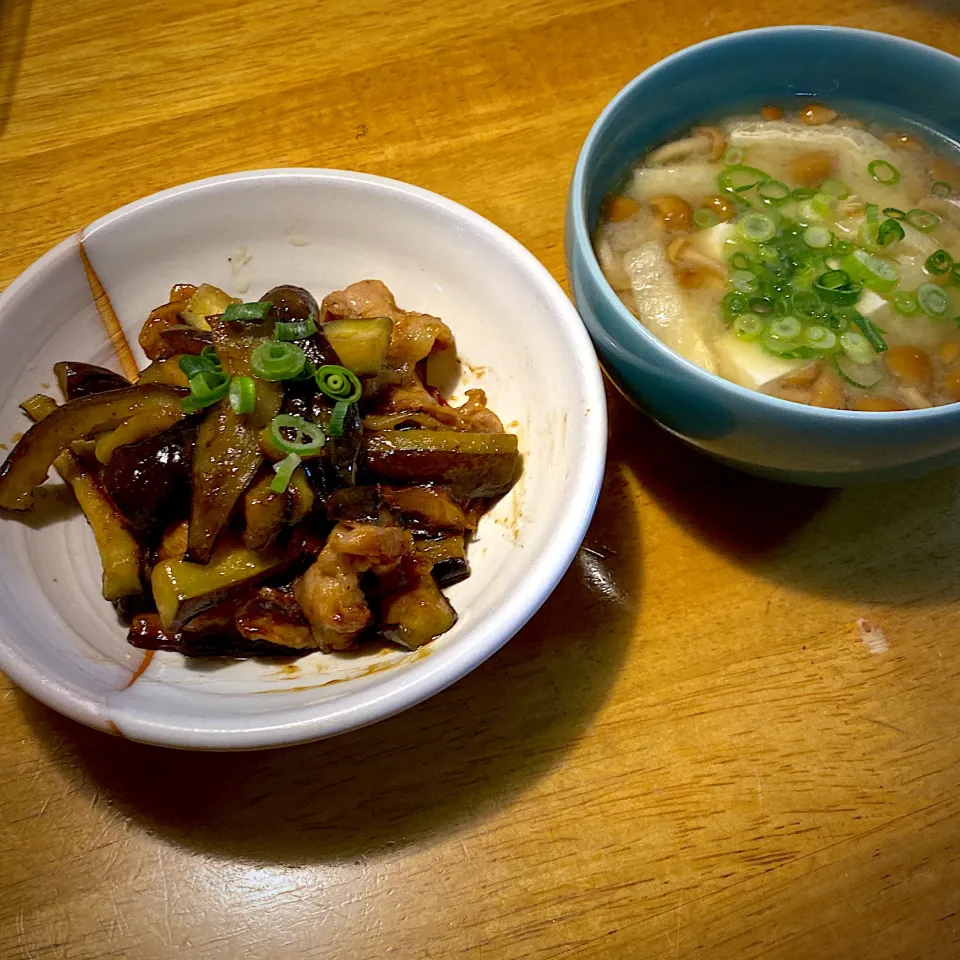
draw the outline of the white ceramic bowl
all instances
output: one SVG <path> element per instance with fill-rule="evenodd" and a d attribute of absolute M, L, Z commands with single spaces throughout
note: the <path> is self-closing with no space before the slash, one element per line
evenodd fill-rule
<path fill-rule="evenodd" d="M 40 258 L 0 296 L 0 439 L 6 442 L 28 425 L 16 404 L 34 392 L 55 392 L 52 363 L 66 359 L 118 366 L 94 305 L 78 252 L 80 238 L 142 363 L 136 338 L 141 323 L 174 282 L 211 282 L 233 293 L 256 296 L 281 281 L 305 286 L 318 296 L 366 277 L 384 280 L 402 306 L 443 317 L 454 331 L 464 366 L 456 396 L 474 384 L 486 389 L 491 406 L 519 436 L 525 466 L 518 484 L 484 519 L 469 553 L 473 576 L 448 591 L 460 618 L 455 628 L 421 651 L 307 656 L 292 668 L 260 660 L 196 663 L 172 653 L 158 653 L 131 686 L 144 654 L 130 646 L 111 606 L 99 596 L 100 567 L 91 532 L 52 476 L 27 521 L 0 520 L 0 668 L 25 690 L 58 711 L 99 729 L 144 742 L 200 749 L 250 749 L 319 739 L 377 721 L 416 704 L 462 677 L 502 646 L 546 600 L 574 556 L 594 509 L 603 469 L 606 438 L 605 400 L 595 354 L 575 310 L 550 274 L 522 246 L 483 218 L 437 195 L 399 182 L 341 171 L 287 169 L 247 172 L 192 183 L 151 196 L 107 215 Z"/>

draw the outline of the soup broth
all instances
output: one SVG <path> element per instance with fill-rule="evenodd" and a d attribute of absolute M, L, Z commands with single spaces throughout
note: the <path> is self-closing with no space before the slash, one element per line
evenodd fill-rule
<path fill-rule="evenodd" d="M 627 308 L 669 347 L 696 364 L 745 387 L 799 403 L 871 412 L 916 409 L 960 401 L 960 167 L 956 155 L 912 132 L 876 125 L 815 102 L 797 108 L 763 107 L 757 114 L 733 116 L 715 125 L 699 127 L 650 151 L 632 170 L 624 188 L 606 199 L 593 241 L 602 272 Z"/>

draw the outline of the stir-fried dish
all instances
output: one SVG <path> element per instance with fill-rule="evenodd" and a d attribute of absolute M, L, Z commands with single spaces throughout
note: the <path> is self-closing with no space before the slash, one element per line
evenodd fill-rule
<path fill-rule="evenodd" d="M 825 105 L 808 102 L 789 113 L 777 106 L 694 130 L 649 152 L 633 170 L 622 191 L 607 198 L 595 236 L 595 249 L 604 274 L 627 308 L 669 347 L 701 367 L 753 390 L 815 406 L 867 411 L 916 409 L 960 401 L 960 168 L 945 141 L 934 149 L 913 133 L 896 132 L 838 112 Z"/>
<path fill-rule="evenodd" d="M 136 646 L 202 656 L 286 655 L 349 650 L 366 638 L 379 637 L 414 650 L 452 628 L 457 615 L 440 589 L 468 577 L 467 545 L 484 510 L 511 487 L 519 464 L 517 440 L 487 406 L 483 390 L 468 390 L 463 405 L 452 407 L 427 379 L 427 358 L 456 348 L 452 331 L 437 317 L 400 309 L 384 284 L 368 279 L 327 295 L 320 306 L 304 288 L 276 286 L 255 302 L 243 303 L 211 285 L 177 285 L 143 325 L 139 341 L 151 362 L 134 383 L 107 369 L 83 363 L 59 362 L 54 369 L 66 403 L 38 394 L 20 405 L 35 422 L 0 467 L 0 507 L 27 511 L 52 465 L 70 486 L 94 533 L 103 566 L 103 594 L 130 624 L 129 641 Z"/>

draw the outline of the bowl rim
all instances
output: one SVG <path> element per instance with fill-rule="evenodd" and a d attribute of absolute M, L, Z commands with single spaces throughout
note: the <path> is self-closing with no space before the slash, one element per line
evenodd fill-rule
<path fill-rule="evenodd" d="M 594 513 L 604 472 L 607 441 L 607 411 L 603 379 L 592 342 L 572 302 L 546 267 L 514 237 L 483 216 L 442 195 L 405 182 L 375 175 L 328 168 L 291 167 L 247 170 L 192 181 L 151 194 L 113 210 L 46 251 L 0 292 L 0 323 L 9 304 L 22 290 L 45 277 L 80 239 L 171 200 L 224 187 L 254 186 L 270 181 L 303 181 L 340 184 L 392 195 L 396 199 L 432 207 L 434 211 L 481 236 L 493 248 L 520 267 L 525 281 L 537 289 L 568 345 L 583 398 L 583 443 L 577 469 L 570 471 L 568 505 L 521 582 L 510 587 L 497 613 L 476 625 L 458 642 L 386 675 L 375 691 L 362 689 L 321 705 L 282 707 L 283 695 L 276 697 L 278 706 L 249 717 L 236 714 L 214 728 L 193 728 L 173 715 L 163 720 L 137 720 L 134 740 L 163 746 L 212 750 L 248 750 L 302 743 L 344 733 L 387 718 L 426 700 L 471 672 L 515 635 L 550 596 L 576 555 Z M 34 663 L 19 654 L 0 633 L 0 668 L 24 691 L 62 713 L 88 725 L 128 735 L 112 723 L 109 695 L 105 700 L 46 677 Z"/>
<path fill-rule="evenodd" d="M 840 425 L 900 422 L 922 424 L 956 417 L 960 407 L 955 403 L 914 410 L 875 412 L 813 407 L 771 396 L 742 386 L 704 369 L 671 349 L 634 317 L 615 294 L 601 269 L 592 244 L 586 218 L 587 169 L 620 106 L 651 78 L 672 64 L 698 55 L 706 50 L 748 39 L 775 41 L 788 36 L 806 33 L 840 34 L 887 43 L 892 47 L 911 49 L 939 59 L 960 71 L 960 58 L 934 47 L 891 34 L 859 28 L 813 24 L 798 24 L 749 29 L 720 35 L 680 49 L 652 64 L 623 86 L 606 105 L 590 128 L 576 161 L 570 187 L 570 204 L 573 233 L 572 251 L 586 251 L 582 263 L 603 300 L 603 307 L 618 317 L 627 335 L 616 339 L 604 325 L 600 324 L 610 346 L 616 351 L 635 357 L 643 350 L 652 350 L 700 382 L 703 388 L 718 391 L 732 401 L 754 404 L 772 415 L 793 417 L 800 424 L 831 420 Z"/>

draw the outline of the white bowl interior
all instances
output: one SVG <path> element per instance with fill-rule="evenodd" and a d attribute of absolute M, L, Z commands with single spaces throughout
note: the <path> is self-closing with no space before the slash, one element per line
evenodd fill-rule
<path fill-rule="evenodd" d="M 454 629 L 418 653 L 376 650 L 351 656 L 310 655 L 291 664 L 266 661 L 191 662 L 176 654 L 158 652 L 137 682 L 129 684 L 144 655 L 127 644 L 123 627 L 100 594 L 100 566 L 91 532 L 54 475 L 25 523 L 6 520 L 0 542 L 0 667 L 38 698 L 83 722 L 139 740 L 200 748 L 250 748 L 328 736 L 395 713 L 453 682 L 492 653 L 524 623 L 551 591 L 574 555 L 593 510 L 601 476 L 606 433 L 604 399 L 595 356 L 574 309 L 544 268 L 503 232 L 456 204 L 398 182 L 333 171 L 260 171 L 191 184 L 141 201 L 95 222 L 83 235 L 83 243 L 142 365 L 145 360 L 135 342 L 141 323 L 175 282 L 210 282 L 251 300 L 281 281 L 307 286 L 317 297 L 365 277 L 382 279 L 402 306 L 441 316 L 452 326 L 464 364 L 454 401 L 473 385 L 487 390 L 490 405 L 519 437 L 525 465 L 519 484 L 484 519 L 470 553 L 472 576 L 448 592 L 461 618 Z M 50 367 L 58 360 L 81 360 L 119 368 L 90 295 L 75 236 L 44 256 L 0 297 L 0 438 L 7 444 L 29 425 L 16 403 L 38 390 L 59 396 Z"/>

